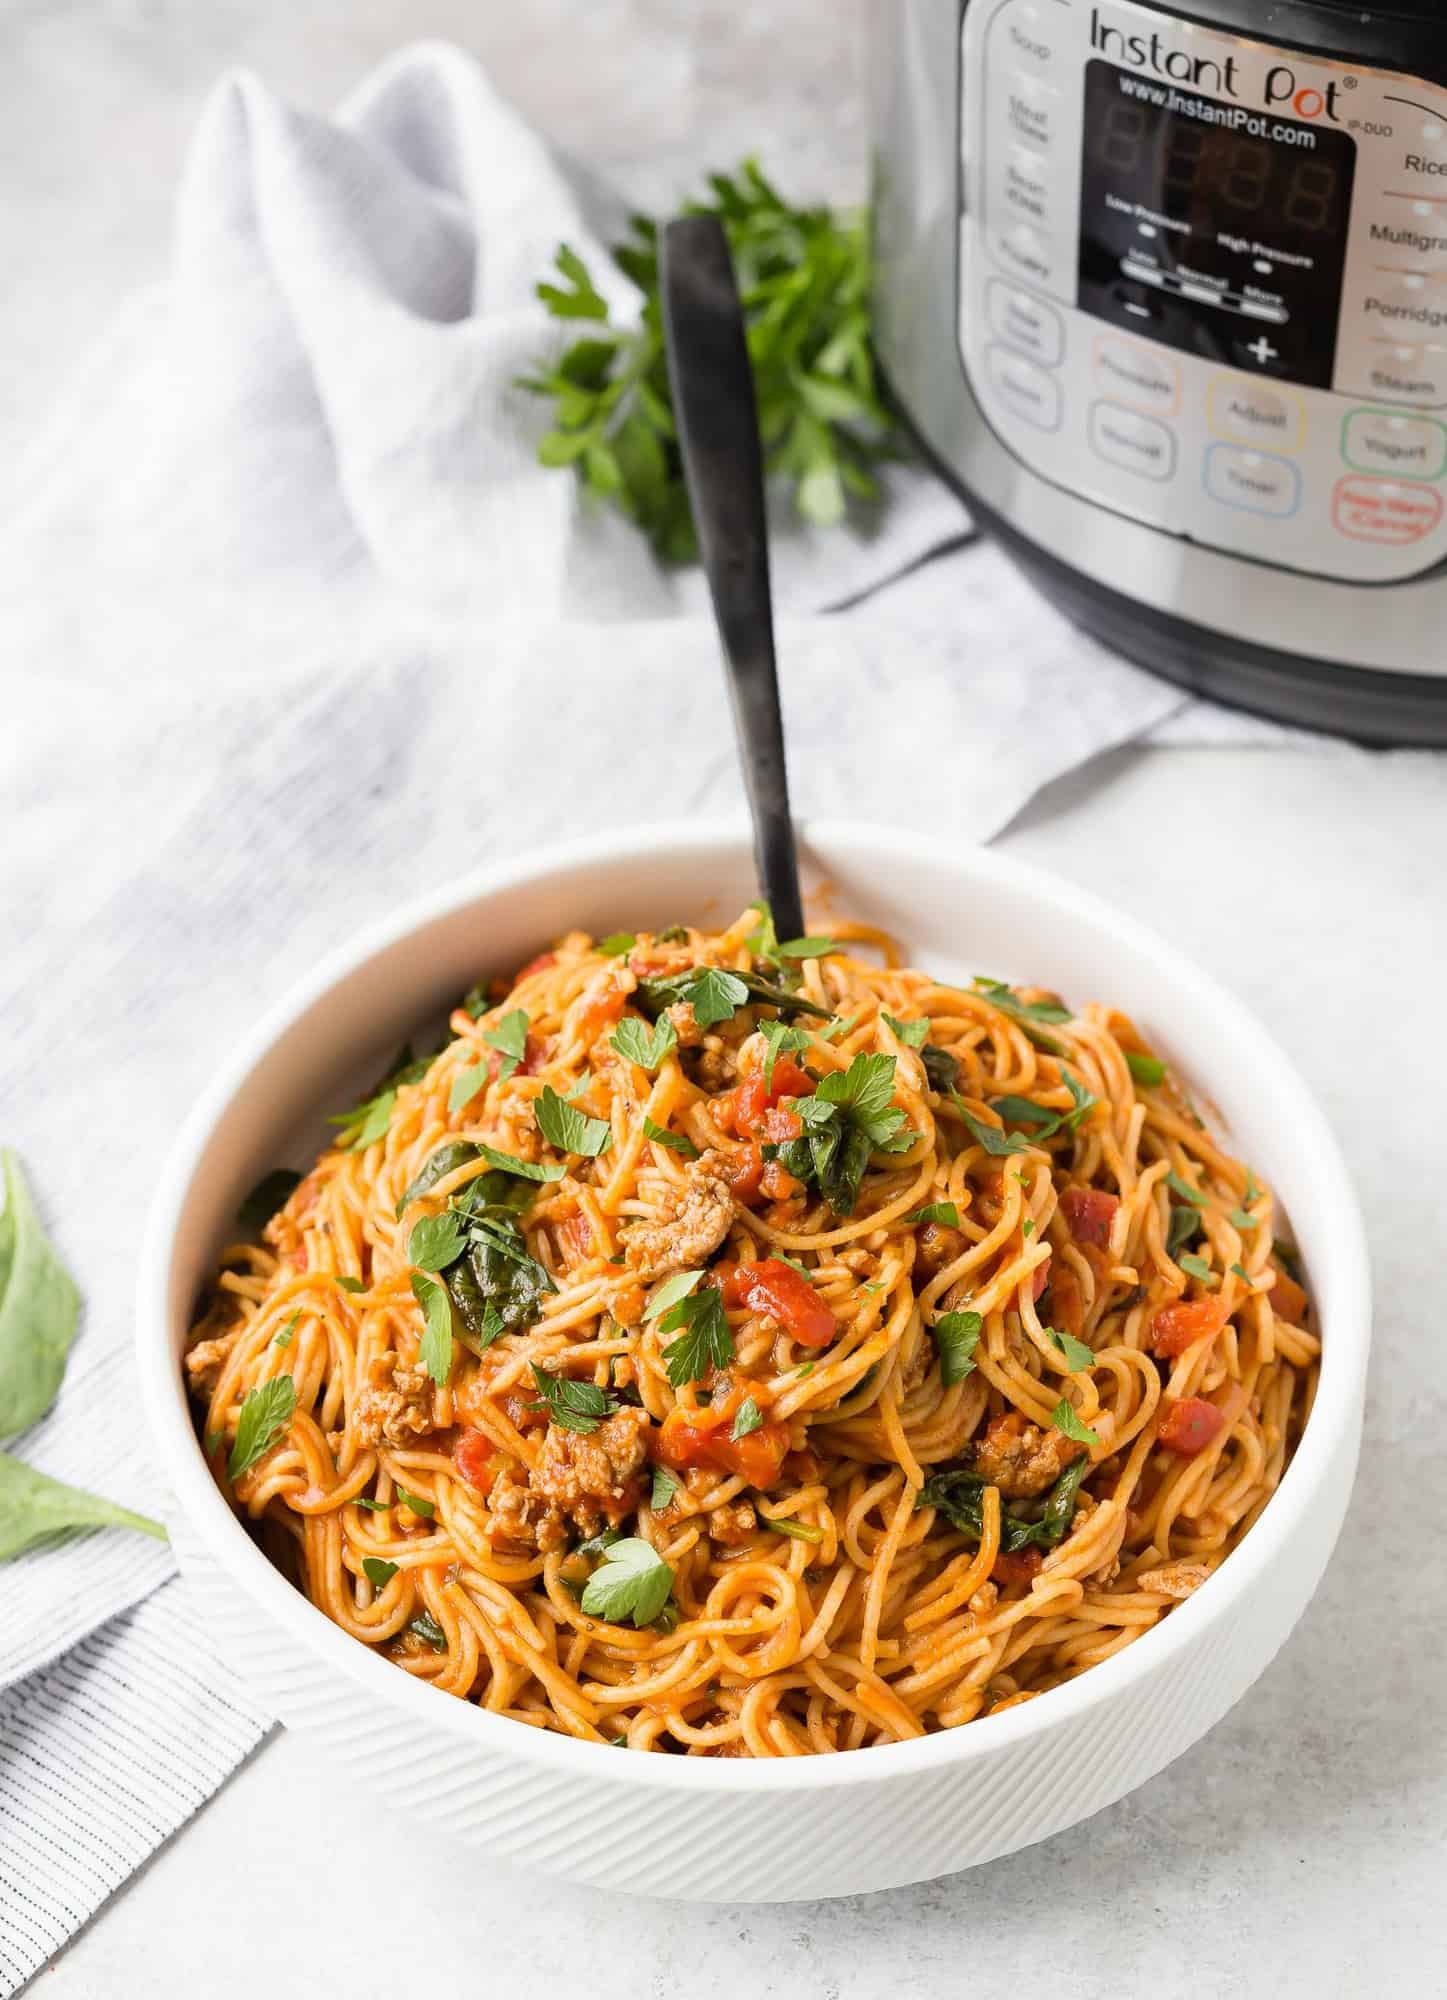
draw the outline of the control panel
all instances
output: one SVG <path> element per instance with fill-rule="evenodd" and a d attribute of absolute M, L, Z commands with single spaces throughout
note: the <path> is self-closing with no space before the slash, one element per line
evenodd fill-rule
<path fill-rule="evenodd" d="M 1384 584 L 1422 573 L 1447 555 L 1447 92 L 1411 78 L 1334 62 L 1173 19 L 1129 0 L 974 0 L 964 11 L 959 339 L 966 374 L 995 433 L 1022 463 L 1059 486 L 1168 533 L 1273 564 L 1346 581 Z"/>

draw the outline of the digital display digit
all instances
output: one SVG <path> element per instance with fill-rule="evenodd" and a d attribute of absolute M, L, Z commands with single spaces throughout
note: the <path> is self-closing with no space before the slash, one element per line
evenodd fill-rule
<path fill-rule="evenodd" d="M 1078 303 L 1083 310 L 1126 329 L 1234 368 L 1319 387 L 1331 387 L 1356 147 L 1348 132 L 1273 116 L 1129 72 L 1096 58 L 1086 65 Z"/>

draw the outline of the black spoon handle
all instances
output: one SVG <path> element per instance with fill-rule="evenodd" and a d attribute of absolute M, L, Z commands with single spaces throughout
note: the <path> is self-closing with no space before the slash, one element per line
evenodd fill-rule
<path fill-rule="evenodd" d="M 670 382 L 687 487 L 727 668 L 734 716 L 753 821 L 758 873 L 781 939 L 797 937 L 804 928 L 790 806 L 773 634 L 762 461 L 754 387 L 736 281 L 725 233 L 714 216 L 685 216 L 666 225 L 660 245 L 661 304 Z"/>

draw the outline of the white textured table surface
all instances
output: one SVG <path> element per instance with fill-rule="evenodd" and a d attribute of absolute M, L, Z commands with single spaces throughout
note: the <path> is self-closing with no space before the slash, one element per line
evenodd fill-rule
<path fill-rule="evenodd" d="M 844 1904 L 705 1910 L 607 1898 L 509 1874 L 505 1854 L 448 1853 L 422 1829 L 375 1819 L 364 1789 L 337 1777 L 298 1740 L 277 1737 L 72 1947 L 36 1991 L 127 2000 L 191 1990 L 222 2000 L 265 1993 L 508 1992 L 664 1997 L 991 1994 L 1351 1994 L 1447 1992 L 1447 1952 L 1438 1910 L 1447 1800 L 1441 1683 L 1447 1580 L 1433 1540 L 1447 1511 L 1442 1345 L 1434 1280 L 1444 1236 L 1437 1191 L 1447 1182 L 1447 1077 L 1440 1054 L 1447 951 L 1439 888 L 1447 840 L 1447 762 L 1425 758 L 1335 759 L 1233 752 L 1117 758 L 1057 791 L 1004 844 L 1104 891 L 1172 937 L 1245 996 L 1300 1060 L 1355 1161 L 1372 1234 L 1380 1311 L 1363 1465 L 1342 1546 L 1308 1618 L 1266 1677 L 1195 1753 L 1089 1825 L 985 1871 Z M 161 271 L 174 175 L 200 98 L 222 66 L 249 62 L 304 101 L 324 105 L 400 40 L 434 32 L 470 46 L 554 140 L 611 165 L 640 197 L 757 146 L 793 191 L 852 192 L 861 180 L 854 0 L 257 0 L 184 8 L 162 0 L 13 0 L 0 17 L 0 258 L 0 444 L 17 440 L 124 289 Z"/>
<path fill-rule="evenodd" d="M 1435 1994 L 1447 1991 L 1447 1952 L 1439 1906 L 1447 1805 L 1447 1755 L 1441 1718 L 1447 1579 L 1433 1542 L 1447 1513 L 1447 1414 L 1436 1274 L 1444 1243 L 1439 1191 L 1447 1181 L 1447 1068 L 1439 1058 L 1447 946 L 1440 910 L 1447 762 L 1423 756 L 1321 758 L 1293 753 L 1156 752 L 1110 760 L 1038 805 L 1003 845 L 1108 894 L 1186 948 L 1255 1007 L 1315 1086 L 1357 1169 L 1374 1248 L 1379 1313 L 1363 1461 L 1342 1544 L 1306 1620 L 1262 1680 L 1208 1739 L 1149 1785 L 1084 1826 L 985 1870 L 845 1903 L 702 1909 L 606 1896 L 509 1873 L 505 1853 L 450 1852 L 418 1826 L 399 1825 L 295 1738 L 275 1739 L 70 1949 L 39 1991 L 134 2000 L 195 1989 L 213 2000 L 298 1992 L 324 1977 L 326 1992 L 586 1993 L 590 2000 L 859 1999 L 887 1993 L 1124 1996 Z"/>

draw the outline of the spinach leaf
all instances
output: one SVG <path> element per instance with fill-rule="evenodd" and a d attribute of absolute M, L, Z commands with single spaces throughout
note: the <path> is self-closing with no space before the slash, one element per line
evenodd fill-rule
<path fill-rule="evenodd" d="M 77 1288 L 42 1231 L 17 1155 L 7 1149 L 0 1153 L 6 1203 L 0 1215 L 0 1438 L 27 1429 L 49 1409 L 59 1389 L 78 1322 L 80 1300 Z"/>
<path fill-rule="evenodd" d="M 1010 1554 L 1033 1544 L 1047 1550 L 1058 1545 L 1070 1529 L 1076 1493 L 1089 1467 L 1089 1455 L 1082 1455 L 1063 1471 L 1049 1493 L 1040 1517 L 1033 1521 L 1012 1514 L 1001 1506 L 1000 1552 Z M 925 1482 L 916 1501 L 916 1509 L 929 1506 L 943 1513 L 953 1528 L 978 1544 L 983 1534 L 982 1500 L 987 1482 L 966 1469 L 940 1471 Z"/>
<path fill-rule="evenodd" d="M 259 1180 L 243 1200 L 238 1210 L 238 1220 L 245 1229 L 258 1233 L 284 1205 L 301 1182 L 302 1176 L 292 1169 L 278 1168 L 270 1171 Z"/>
<path fill-rule="evenodd" d="M 474 1142 L 460 1140 L 448 1142 L 433 1152 L 397 1203 L 396 1214 L 399 1218 L 410 1204 L 428 1192 L 442 1180 L 462 1166 L 482 1157 L 481 1150 Z"/>
<path fill-rule="evenodd" d="M 168 1539 L 162 1524 L 113 1502 L 56 1480 L 4 1453 L 0 1453 L 0 1562 L 15 1557 L 47 1535 L 71 1529 L 97 1527 L 124 1527 L 164 1540 Z"/>

